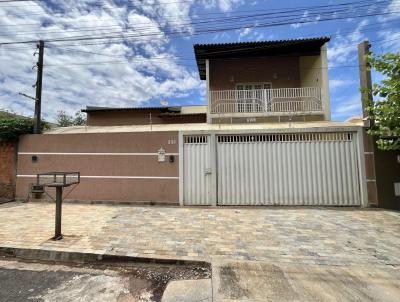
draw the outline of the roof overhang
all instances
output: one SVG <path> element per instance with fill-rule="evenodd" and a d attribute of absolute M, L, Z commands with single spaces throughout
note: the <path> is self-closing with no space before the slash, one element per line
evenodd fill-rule
<path fill-rule="evenodd" d="M 135 112 L 150 111 L 158 113 L 164 115 L 202 115 L 207 113 L 207 106 L 203 105 L 188 105 L 186 106 L 165 106 L 143 107 L 125 107 L 121 108 L 115 107 L 107 107 L 87 106 L 86 109 L 82 109 L 81 112 L 89 113 L 102 112 L 119 112 L 124 111 Z"/>
<path fill-rule="evenodd" d="M 86 109 L 82 109 L 81 112 L 89 113 L 96 112 L 105 112 L 126 111 L 141 111 L 152 110 L 159 111 L 163 113 L 165 112 L 175 113 L 179 113 L 181 112 L 181 108 L 180 106 L 160 107 L 127 107 L 123 108 L 97 107 L 88 106 Z"/>
<path fill-rule="evenodd" d="M 298 39 L 288 40 L 262 41 L 256 42 L 225 43 L 221 44 L 194 44 L 194 50 L 200 77 L 200 79 L 205 80 L 206 78 L 206 59 L 226 59 L 249 58 L 258 58 L 262 57 L 287 55 L 294 56 L 302 56 L 319 55 L 321 47 L 330 40 L 330 37 L 319 37 L 317 38 Z"/>

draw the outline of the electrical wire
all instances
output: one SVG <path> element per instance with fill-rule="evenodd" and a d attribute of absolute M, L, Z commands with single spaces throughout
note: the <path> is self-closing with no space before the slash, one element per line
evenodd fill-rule
<path fill-rule="evenodd" d="M 296 16 L 297 18 L 286 19 L 275 22 L 270 22 L 258 24 L 253 24 L 254 20 L 251 24 L 243 24 L 227 27 L 219 27 L 215 25 L 211 26 L 208 24 L 208 27 L 198 28 L 198 31 L 188 35 L 194 35 L 208 33 L 212 33 L 231 30 L 235 30 L 245 28 L 270 27 L 275 26 L 279 26 L 291 24 L 297 24 L 312 23 L 324 21 L 338 20 L 350 17 L 346 15 L 341 17 L 322 18 L 319 20 L 300 20 L 305 17 Z M 46 41 L 52 41 L 54 42 L 91 40 L 108 39 L 125 39 L 129 38 L 165 35 L 183 34 L 179 31 L 155 32 L 148 31 L 149 28 L 144 28 L 148 30 L 144 32 L 136 31 L 139 33 L 131 34 L 126 34 L 126 31 L 121 31 L 104 33 L 100 36 L 86 35 L 52 38 L 46 39 Z M 390 12 L 386 12 L 367 14 L 351 15 L 352 18 L 356 18 L 369 16 L 373 16 L 397 13 L 397 11 Z M 12 42 L 6 42 L 0 43 L 4 45 L 22 43 L 31 43 L 35 41 L 14 41 Z M 245 20 L 255 16 L 247 15 Z M 221 20 L 226 22 L 228 20 Z"/>

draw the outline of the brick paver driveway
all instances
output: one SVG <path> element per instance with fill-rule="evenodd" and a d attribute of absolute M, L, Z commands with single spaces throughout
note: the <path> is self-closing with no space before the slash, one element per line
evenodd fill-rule
<path fill-rule="evenodd" d="M 213 256 L 226 256 L 233 259 L 264 260 L 278 260 L 284 262 L 336 265 L 359 264 L 375 264 L 400 265 L 400 213 L 396 212 L 369 209 L 321 208 L 201 208 L 153 207 L 63 204 L 63 231 L 65 239 L 55 242 L 48 239 L 53 236 L 54 224 L 54 204 L 46 203 L 10 203 L 0 205 L 0 246 L 62 250 L 162 258 L 210 260 Z"/>

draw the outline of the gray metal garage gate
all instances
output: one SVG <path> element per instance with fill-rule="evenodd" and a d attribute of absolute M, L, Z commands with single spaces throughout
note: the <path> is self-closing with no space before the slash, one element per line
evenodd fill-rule
<path fill-rule="evenodd" d="M 329 132 L 325 133 L 252 134 L 218 135 L 215 138 L 215 149 L 211 144 L 210 135 L 185 136 L 184 147 L 184 204 L 193 205 L 212 205 L 212 190 L 216 191 L 217 205 L 317 205 L 346 206 L 361 205 L 359 171 L 359 166 L 357 152 L 357 133 L 349 132 Z M 216 167 L 216 177 L 213 183 L 211 167 Z M 212 162 L 211 149 L 216 151 L 215 163 Z"/>

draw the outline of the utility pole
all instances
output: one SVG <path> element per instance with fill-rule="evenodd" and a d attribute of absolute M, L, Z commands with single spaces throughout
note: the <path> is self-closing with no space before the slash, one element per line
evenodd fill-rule
<path fill-rule="evenodd" d="M 367 134 L 367 128 L 369 128 L 374 121 L 369 120 L 367 106 L 373 101 L 372 90 L 372 81 L 370 67 L 367 62 L 366 58 L 370 51 L 370 45 L 369 41 L 363 41 L 358 45 L 359 67 L 360 84 L 361 94 L 361 99 L 363 114 L 363 121 L 364 125 L 363 134 L 364 152 L 365 164 L 366 180 L 368 196 L 368 201 L 371 206 L 378 206 L 378 196 L 376 180 L 375 161 L 375 143 L 373 137 Z"/>
<path fill-rule="evenodd" d="M 367 119 L 369 118 L 367 110 L 368 103 L 372 102 L 373 98 L 372 93 L 372 83 L 370 67 L 366 60 L 366 56 L 369 54 L 371 45 L 370 45 L 369 41 L 362 41 L 358 46 L 359 64 L 360 84 L 362 99 L 362 106 L 363 114 L 364 126 L 370 127 L 370 121 Z"/>
<path fill-rule="evenodd" d="M 41 111 L 42 85 L 43 69 L 44 47 L 44 41 L 40 40 L 37 46 L 39 53 L 38 51 L 39 57 L 38 55 L 37 70 L 36 92 L 35 104 L 34 121 L 34 134 L 40 134 L 41 132 Z"/>

